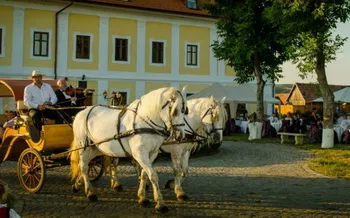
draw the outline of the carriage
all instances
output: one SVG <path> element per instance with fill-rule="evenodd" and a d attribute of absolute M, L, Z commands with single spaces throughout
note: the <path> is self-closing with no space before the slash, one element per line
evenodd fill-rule
<path fill-rule="evenodd" d="M 42 127 L 42 131 L 37 134 L 33 131 L 32 126 L 28 125 L 28 119 L 30 119 L 27 115 L 28 108 L 23 104 L 23 95 L 25 86 L 31 83 L 31 80 L 3 79 L 0 82 L 0 97 L 13 97 L 17 108 L 17 119 L 14 126 L 5 129 L 0 145 L 0 164 L 5 161 L 10 160 L 17 160 L 17 173 L 20 184 L 26 190 L 32 193 L 38 192 L 43 186 L 45 179 L 47 169 L 67 165 L 69 164 L 68 155 L 68 150 L 73 139 L 73 131 L 70 123 L 57 124 L 55 120 L 45 119 Z M 89 163 L 89 177 L 90 181 L 95 181 L 101 177 L 104 169 L 103 164 L 103 156 L 98 156 Z M 77 112 L 91 105 L 92 93 L 88 93 L 84 105 L 80 107 L 58 108 L 51 108 L 56 111 L 58 115 L 73 110 Z M 43 82 L 50 84 L 55 91 L 58 88 L 55 80 L 43 80 Z"/>

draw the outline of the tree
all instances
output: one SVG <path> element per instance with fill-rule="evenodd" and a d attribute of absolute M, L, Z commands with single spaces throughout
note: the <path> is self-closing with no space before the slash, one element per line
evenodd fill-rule
<path fill-rule="evenodd" d="M 266 13 L 266 9 L 272 6 L 272 1 L 266 0 L 242 0 L 238 1 L 228 0 L 217 0 L 214 2 L 204 4 L 204 8 L 208 10 L 209 14 L 217 18 L 217 31 L 219 40 L 214 41 L 212 46 L 216 57 L 220 60 L 225 60 L 228 66 L 232 67 L 236 73 L 236 80 L 239 84 L 246 83 L 255 79 L 257 83 L 257 120 L 262 122 L 264 113 L 264 87 L 267 79 L 275 81 L 281 78 L 281 66 L 285 59 L 283 43 L 282 45 L 278 40 L 281 36 L 278 26 L 271 25 Z"/>
<path fill-rule="evenodd" d="M 338 22 L 345 22 L 349 19 L 350 11 L 350 5 L 349 0 L 275 0 L 274 5 L 269 12 L 269 16 L 274 24 L 281 27 L 285 36 L 290 36 L 281 40 L 281 43 L 288 45 L 288 49 L 289 57 L 292 61 L 299 68 L 301 78 L 305 77 L 308 73 L 316 73 L 323 101 L 323 127 L 322 148 L 329 148 L 334 146 L 333 116 L 334 114 L 334 96 L 328 85 L 326 74 L 326 63 L 330 62 L 336 58 L 336 53 L 343 44 L 347 38 L 343 38 L 338 35 L 333 36 L 332 32 L 336 29 Z"/>

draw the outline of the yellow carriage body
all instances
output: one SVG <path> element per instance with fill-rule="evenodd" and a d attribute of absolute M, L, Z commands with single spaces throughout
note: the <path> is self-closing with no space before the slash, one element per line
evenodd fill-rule
<path fill-rule="evenodd" d="M 0 162 L 8 160 L 16 160 L 22 152 L 24 150 L 27 148 L 32 148 L 38 151 L 43 152 L 55 153 L 62 152 L 68 150 L 73 139 L 73 132 L 71 127 L 67 124 L 55 124 L 53 125 L 43 125 L 40 138 L 38 142 L 33 141 L 30 135 L 25 126 L 22 126 L 17 129 L 11 128 L 7 128 L 4 133 L 3 137 L 3 141 L 0 148 Z"/>
<path fill-rule="evenodd" d="M 16 129 L 12 127 L 5 129 L 0 146 L 0 163 L 6 160 L 16 160 L 20 156 L 21 152 L 28 148 L 32 148 L 40 152 L 55 153 L 63 152 L 68 150 L 73 139 L 73 129 L 67 124 L 57 124 L 52 120 L 47 120 L 45 124 L 42 127 L 41 135 L 39 140 L 33 141 L 30 135 L 25 124 Z M 27 108 L 23 105 L 23 94 L 25 86 L 31 83 L 31 80 L 14 80 L 11 79 L 7 80 L 0 80 L 0 90 L 2 90 L 0 97 L 6 97 L 13 96 L 15 100 L 17 109 L 21 117 L 26 117 Z M 57 88 L 55 80 L 43 80 L 52 86 L 54 90 Z"/>

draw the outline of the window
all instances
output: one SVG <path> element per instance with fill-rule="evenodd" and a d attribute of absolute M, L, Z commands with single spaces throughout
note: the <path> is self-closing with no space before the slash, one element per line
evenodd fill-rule
<path fill-rule="evenodd" d="M 33 33 L 34 37 L 33 38 L 33 56 L 36 57 L 49 57 L 49 34 L 48 32 L 34 31 Z"/>
<path fill-rule="evenodd" d="M 122 36 L 114 35 L 113 37 L 112 35 L 113 48 L 112 59 L 112 63 L 121 64 L 130 64 L 131 54 L 130 50 L 131 48 L 131 37 L 129 36 Z"/>
<path fill-rule="evenodd" d="M 112 92 L 112 96 L 110 98 L 110 105 L 115 106 L 122 106 L 127 105 L 128 101 L 128 92 L 130 91 L 122 90 L 113 90 Z"/>
<path fill-rule="evenodd" d="M 188 66 L 198 66 L 198 45 L 191 44 L 187 44 L 186 53 L 187 51 L 186 60 L 187 58 L 186 62 Z"/>
<path fill-rule="evenodd" d="M 197 9 L 197 0 L 187 0 L 187 7 L 191 9 Z"/>
<path fill-rule="evenodd" d="M 4 55 L 4 43 L 5 39 L 4 41 L 5 34 L 4 27 L 0 26 L 0 57 L 3 57 Z"/>
<path fill-rule="evenodd" d="M 79 59 L 82 60 L 91 61 L 92 57 L 91 53 L 92 41 L 92 35 L 86 34 L 75 34 L 75 60 Z"/>
<path fill-rule="evenodd" d="M 164 62 L 164 42 L 153 41 L 152 44 L 152 63 L 163 64 Z"/>
<path fill-rule="evenodd" d="M 115 61 L 128 61 L 128 39 L 120 38 L 115 38 Z"/>

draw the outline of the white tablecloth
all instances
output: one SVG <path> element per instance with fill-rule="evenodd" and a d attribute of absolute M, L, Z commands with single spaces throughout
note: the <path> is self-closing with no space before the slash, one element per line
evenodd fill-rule
<path fill-rule="evenodd" d="M 235 123 L 236 125 L 241 127 L 241 131 L 244 133 L 248 132 L 247 131 L 248 125 L 248 121 L 235 120 Z"/>
<path fill-rule="evenodd" d="M 279 131 L 279 130 L 282 126 L 282 121 L 280 120 L 277 122 L 270 123 L 271 126 L 274 127 L 277 132 Z"/>

